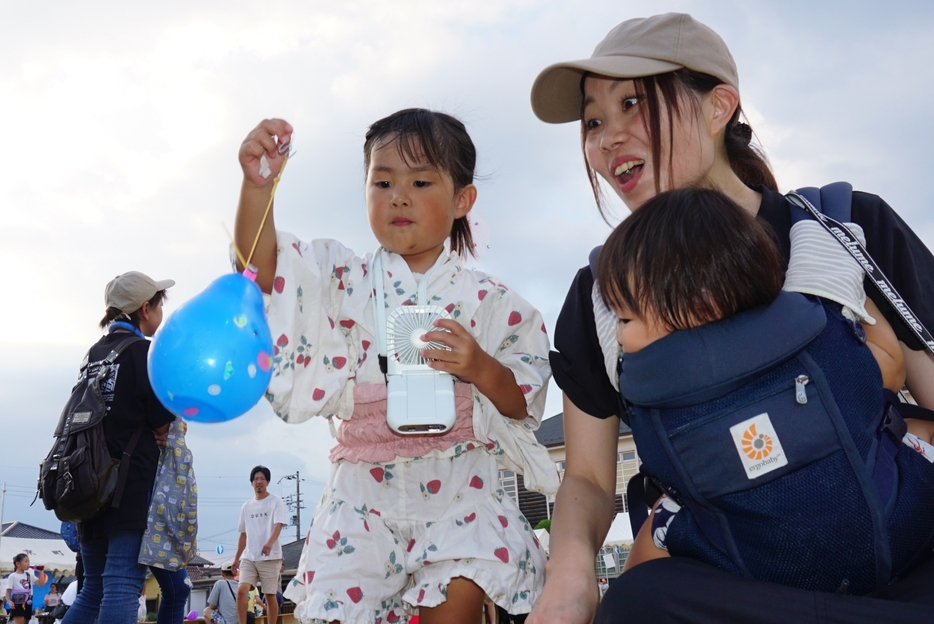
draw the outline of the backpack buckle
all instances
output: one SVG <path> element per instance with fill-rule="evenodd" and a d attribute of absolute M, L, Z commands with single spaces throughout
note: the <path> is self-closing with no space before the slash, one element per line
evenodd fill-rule
<path fill-rule="evenodd" d="M 877 433 L 880 437 L 884 434 L 897 444 L 901 444 L 902 440 L 907 432 L 907 424 L 893 404 L 889 403 L 885 412 Z"/>

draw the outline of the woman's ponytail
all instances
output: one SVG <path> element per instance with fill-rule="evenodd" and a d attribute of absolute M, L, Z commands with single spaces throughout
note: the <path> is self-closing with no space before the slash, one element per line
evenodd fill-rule
<path fill-rule="evenodd" d="M 741 110 L 738 106 L 724 134 L 724 145 L 727 157 L 731 168 L 740 180 L 748 186 L 754 186 L 761 185 L 770 190 L 778 192 L 777 183 L 764 155 L 761 150 L 756 144 L 752 143 L 753 133 L 751 128 L 747 123 L 739 121 Z"/>
<path fill-rule="evenodd" d="M 108 307 L 103 318 L 101 320 L 99 324 L 101 329 L 106 329 L 109 325 L 115 321 L 120 320 L 132 323 L 131 316 L 114 307 Z M 133 325 L 138 327 L 138 323 Z"/>

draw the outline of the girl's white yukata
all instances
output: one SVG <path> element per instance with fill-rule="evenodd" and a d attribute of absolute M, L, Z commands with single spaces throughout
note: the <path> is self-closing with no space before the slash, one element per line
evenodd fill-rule
<path fill-rule="evenodd" d="M 553 494 L 559 485 L 555 466 L 532 432 L 540 423 L 550 371 L 548 359 L 549 344 L 541 315 L 525 300 L 486 274 L 466 269 L 460 256 L 443 254 L 426 276 L 428 304 L 443 307 L 470 332 L 482 348 L 513 373 L 526 398 L 529 416 L 521 421 L 506 418 L 470 384 L 455 383 L 456 425 L 442 436 L 403 436 L 390 431 L 385 418 L 386 381 L 378 362 L 369 254 L 362 259 L 333 239 L 302 242 L 287 233 L 278 232 L 277 271 L 267 313 L 275 342 L 274 373 L 266 396 L 280 419 L 297 424 L 317 414 L 336 418 L 340 424 L 335 433 L 339 444 L 331 451 L 332 473 L 307 535 L 297 574 L 284 595 L 295 602 L 299 621 L 404 622 L 417 606 L 433 607 L 445 601 L 448 582 L 457 576 L 472 579 L 497 603 L 513 613 L 527 613 L 542 587 L 545 557 L 531 526 L 499 484 L 498 466 L 524 474 L 526 488 Z M 381 251 L 387 312 L 399 306 L 417 304 L 417 282 L 401 255 Z"/>

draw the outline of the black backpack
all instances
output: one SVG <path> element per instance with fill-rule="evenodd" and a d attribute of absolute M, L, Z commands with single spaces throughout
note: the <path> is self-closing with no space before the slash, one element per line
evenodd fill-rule
<path fill-rule="evenodd" d="M 53 510 L 61 521 L 78 522 L 92 518 L 109 506 L 115 508 L 119 507 L 128 472 L 130 458 L 143 431 L 143 425 L 132 435 L 120 459 L 111 459 L 104 433 L 103 422 L 107 409 L 100 387 L 101 382 L 108 379 L 113 364 L 128 346 L 143 339 L 135 335 L 130 335 L 116 345 L 103 361 L 95 377 L 88 378 L 88 357 L 83 363 L 79 380 L 65 406 L 54 434 L 56 439 L 48 455 L 40 464 L 38 494 L 47 510 Z"/>

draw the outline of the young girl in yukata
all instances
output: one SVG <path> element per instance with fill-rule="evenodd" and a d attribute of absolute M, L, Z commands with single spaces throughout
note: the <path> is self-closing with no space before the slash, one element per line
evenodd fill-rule
<path fill-rule="evenodd" d="M 769 228 L 718 191 L 686 187 L 651 198 L 612 233 L 600 251 L 596 271 L 599 288 L 605 302 L 618 316 L 617 338 L 623 354 L 632 355 L 675 333 L 726 319 L 754 309 L 765 309 L 775 302 L 782 290 L 818 296 L 840 304 L 843 317 L 859 328 L 879 370 L 846 361 L 841 361 L 867 388 L 878 383 L 880 371 L 883 388 L 898 393 L 905 383 L 905 364 L 895 333 L 863 289 L 863 270 L 833 236 L 814 220 L 799 220 L 791 229 L 791 253 L 787 274 Z M 663 493 L 636 538 L 625 565 L 624 572 L 650 559 L 669 556 L 666 540 L 667 527 L 682 508 Z M 934 463 L 934 449 L 931 445 L 932 422 L 905 417 L 909 429 L 902 442 Z M 812 328 L 776 326 L 774 315 L 762 314 L 756 328 L 761 334 L 778 333 L 789 345 Z M 709 335 L 698 339 L 712 352 L 725 346 Z M 837 547 L 844 550 L 853 544 L 841 529 Z M 666 382 L 659 380 L 651 393 L 657 402 Z M 853 223 L 845 224 L 858 238 L 863 239 L 862 227 Z M 625 398 L 633 386 L 620 380 L 620 390 Z M 723 331 L 733 330 L 732 341 L 739 340 L 736 324 L 723 327 Z M 679 363 L 668 359 L 667 370 L 678 370 Z M 679 395 L 681 408 L 692 402 Z M 801 576 L 816 574 L 803 566 Z M 802 519 L 789 516 L 788 523 L 799 523 Z M 786 305 L 781 310 L 795 312 L 797 308 Z M 819 267 L 812 259 L 821 251 Z M 643 379 L 646 371 L 636 371 L 636 377 Z M 763 377 L 771 370 L 757 368 Z M 681 383 L 672 377 L 667 380 L 677 386 Z M 755 344 L 745 344 L 746 349 L 757 349 Z M 723 403 L 711 410 L 724 410 Z M 840 517 L 841 527 L 849 521 Z M 626 373 L 625 358 L 621 370 Z"/>
<path fill-rule="evenodd" d="M 297 603 L 295 614 L 302 622 L 404 622 L 417 609 L 423 623 L 477 622 L 485 594 L 512 613 L 527 613 L 541 589 L 545 556 L 529 525 L 498 481 L 500 467 L 524 473 L 526 487 L 547 493 L 558 489 L 555 466 L 531 433 L 540 423 L 550 371 L 547 360 L 549 344 L 540 314 L 520 296 L 487 274 L 465 269 L 464 258 L 473 245 L 467 216 L 476 201 L 474 146 L 462 123 L 446 114 L 410 108 L 373 123 L 365 138 L 366 204 L 371 229 L 379 243 L 379 268 L 374 268 L 374 254 L 360 256 L 333 240 L 303 241 L 261 223 L 293 129 L 285 120 L 262 121 L 243 141 L 239 156 L 244 176 L 236 223 L 236 242 L 247 250 L 261 227 L 253 263 L 258 270 L 257 284 L 270 295 L 268 317 L 276 343 L 273 377 L 266 396 L 284 421 L 297 424 L 317 414 L 338 420 L 331 477 L 312 520 L 296 577 L 284 595 Z M 456 423 L 442 435 L 399 435 L 387 426 L 386 415 L 387 381 L 379 362 L 374 302 L 385 307 L 386 317 L 399 306 L 419 304 L 419 284 L 425 282 L 427 303 L 447 309 L 450 316 L 420 338 L 447 346 L 422 351 L 433 369 L 455 376 Z M 384 292 L 376 292 L 375 271 L 382 271 Z"/>

